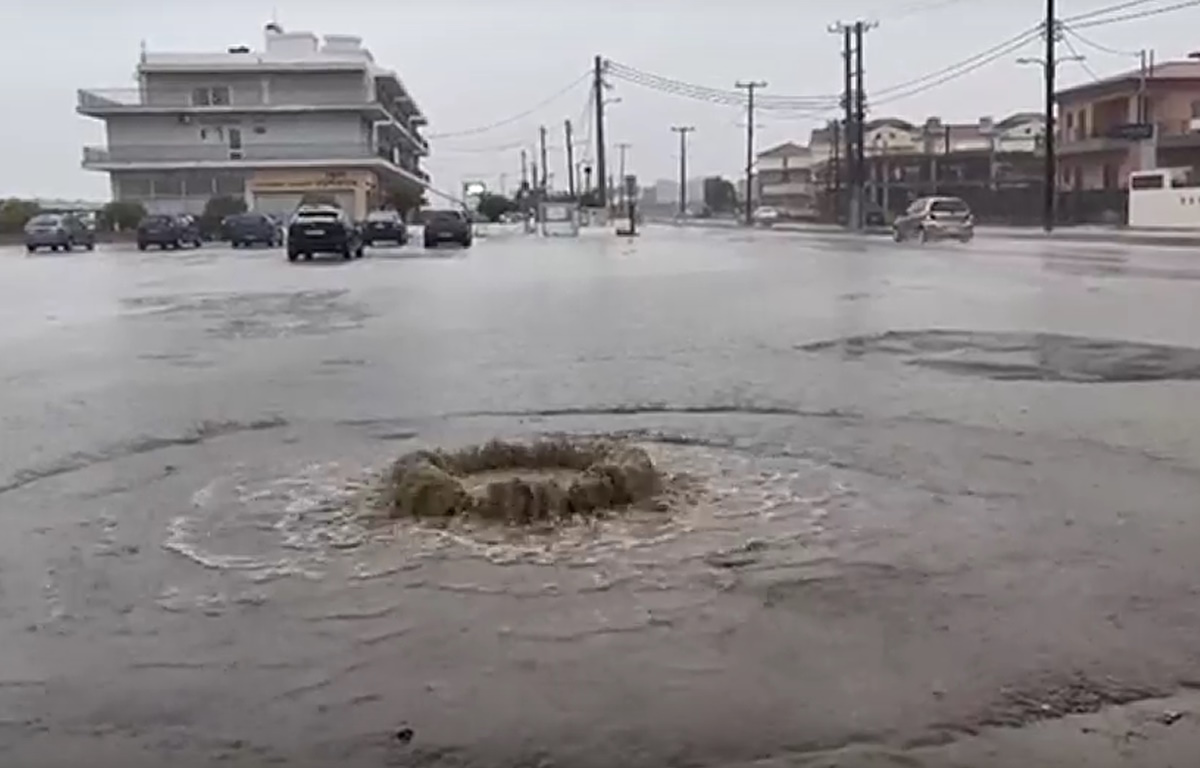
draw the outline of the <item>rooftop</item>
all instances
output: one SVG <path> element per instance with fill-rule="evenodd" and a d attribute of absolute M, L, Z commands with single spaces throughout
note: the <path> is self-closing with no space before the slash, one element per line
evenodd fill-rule
<path fill-rule="evenodd" d="M 1146 79 L 1150 82 L 1191 81 L 1200 81 L 1200 60 L 1180 60 L 1156 64 L 1146 72 Z M 1057 99 L 1106 89 L 1119 86 L 1131 86 L 1139 83 L 1142 77 L 1142 72 L 1139 68 L 1069 88 L 1063 89 L 1056 92 Z"/>
<path fill-rule="evenodd" d="M 137 72 L 224 71 L 240 71 L 268 69 L 298 70 L 303 71 L 364 70 L 374 77 L 393 79 L 411 102 L 411 96 L 396 72 L 378 65 L 369 49 L 363 47 L 361 38 L 353 35 L 327 34 L 323 39 L 308 31 L 285 32 L 276 22 L 265 25 L 262 50 L 254 50 L 245 45 L 232 45 L 224 52 L 142 52 Z"/>

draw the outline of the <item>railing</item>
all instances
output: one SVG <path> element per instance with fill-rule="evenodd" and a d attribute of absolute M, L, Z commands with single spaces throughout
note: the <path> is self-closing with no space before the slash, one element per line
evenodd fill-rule
<path fill-rule="evenodd" d="M 224 144 L 135 145 L 110 147 L 90 146 L 83 147 L 83 166 L 89 166 L 116 163 L 234 161 L 313 160 L 325 160 L 334 161 L 381 158 L 392 162 L 386 149 L 378 149 L 365 144 L 293 143 L 283 144 L 247 143 L 236 150 Z"/>
<path fill-rule="evenodd" d="M 77 102 L 79 110 L 84 112 L 138 109 L 142 108 L 217 109 L 233 109 L 277 106 L 284 107 L 361 106 L 373 105 L 385 111 L 384 104 L 367 100 L 365 93 L 351 90 L 314 90 L 297 93 L 277 92 L 267 94 L 258 89 L 229 89 L 220 93 L 217 101 L 213 101 L 213 94 L 209 93 L 203 101 L 197 102 L 192 90 L 152 87 L 147 89 L 131 88 L 96 89 L 81 89 L 77 91 Z"/>

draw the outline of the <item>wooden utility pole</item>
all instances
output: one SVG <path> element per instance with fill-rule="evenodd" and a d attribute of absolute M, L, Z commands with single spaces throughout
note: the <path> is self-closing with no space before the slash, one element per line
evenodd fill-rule
<path fill-rule="evenodd" d="M 565 136 L 566 158 L 568 181 L 568 190 L 569 194 L 572 199 L 576 199 L 576 185 L 575 168 L 573 146 L 573 134 L 571 121 L 569 119 L 564 122 Z"/>
<path fill-rule="evenodd" d="M 754 98 L 756 90 L 767 87 L 766 81 L 752 81 L 744 82 L 738 81 L 734 86 L 747 91 L 747 138 L 746 155 L 744 220 L 747 227 L 753 224 L 753 179 L 754 157 Z"/>
<path fill-rule="evenodd" d="M 607 176 L 604 110 L 604 95 L 605 83 L 603 77 L 604 64 L 601 55 L 596 55 L 594 59 L 593 84 L 596 118 L 596 150 L 597 154 L 596 171 L 596 177 L 598 181 L 597 203 L 599 207 L 607 208 L 608 201 L 606 183 Z"/>
<path fill-rule="evenodd" d="M 541 176 L 539 185 L 543 198 L 547 192 L 548 180 L 547 143 L 547 130 L 545 126 L 540 126 L 539 131 Z"/>
<path fill-rule="evenodd" d="M 1056 52 L 1057 23 L 1055 13 L 1055 0 L 1046 0 L 1044 80 L 1045 89 L 1044 98 L 1044 146 L 1045 150 L 1043 216 L 1043 228 L 1047 233 L 1054 229 L 1057 189 L 1056 143 L 1055 130 L 1055 77 L 1057 65 Z"/>
<path fill-rule="evenodd" d="M 681 218 L 686 216 L 687 208 L 687 135 L 696 129 L 692 126 L 673 126 L 671 130 L 679 134 L 680 148 L 679 183 L 680 187 L 679 198 L 679 214 Z"/>

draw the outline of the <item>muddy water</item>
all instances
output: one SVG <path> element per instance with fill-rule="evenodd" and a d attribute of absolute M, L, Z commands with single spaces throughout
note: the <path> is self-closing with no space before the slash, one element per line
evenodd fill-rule
<path fill-rule="evenodd" d="M 205 252 L 195 259 L 97 253 L 58 278 L 50 262 L 20 262 L 0 284 L 0 298 L 39 321 L 6 327 L 0 494 L 0 763 L 24 766 L 125 765 L 714 765 L 884 746 L 901 752 L 997 725 L 1012 727 L 1172 693 L 1194 681 L 1200 444 L 1189 371 L 1197 344 L 1194 281 L 1047 270 L 1065 254 L 1035 247 L 913 248 L 738 235 L 720 239 L 650 232 L 634 244 L 492 241 L 469 258 L 423 259 L 389 251 L 350 265 L 289 268 L 272 254 Z M 693 497 L 669 515 L 637 516 L 530 538 L 488 529 L 446 532 L 411 525 L 369 526 L 351 512 L 365 481 L 388 460 L 413 448 L 560 433 L 617 435 L 646 446 L 665 470 L 698 478 Z"/>

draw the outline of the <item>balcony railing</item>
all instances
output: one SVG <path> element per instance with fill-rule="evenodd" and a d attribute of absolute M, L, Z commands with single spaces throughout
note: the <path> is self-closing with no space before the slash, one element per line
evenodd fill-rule
<path fill-rule="evenodd" d="M 233 109 L 259 107 L 365 106 L 374 105 L 383 110 L 383 105 L 367 100 L 365 93 L 348 90 L 313 90 L 300 93 L 274 93 L 269 95 L 258 89 L 229 89 L 218 94 L 207 93 L 201 100 L 191 91 L 168 88 L 115 88 L 111 89 L 81 89 L 77 91 L 78 108 L 83 111 L 131 110 L 143 108 L 188 109 Z"/>
<path fill-rule="evenodd" d="M 299 143 L 274 144 L 270 143 L 248 143 L 239 148 L 231 148 L 225 144 L 132 145 L 111 147 L 87 146 L 83 148 L 83 163 L 84 167 L 120 163 L 154 163 L 287 161 L 292 160 L 320 161 L 327 160 L 331 162 L 380 158 L 392 163 L 390 150 L 361 144 Z"/>

